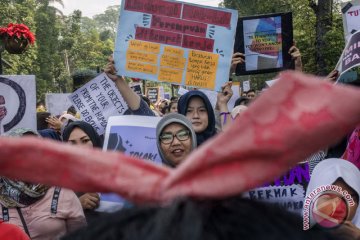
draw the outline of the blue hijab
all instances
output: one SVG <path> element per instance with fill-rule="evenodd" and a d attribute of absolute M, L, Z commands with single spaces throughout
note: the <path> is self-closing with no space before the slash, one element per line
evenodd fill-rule
<path fill-rule="evenodd" d="M 200 133 L 196 133 L 197 143 L 198 147 L 199 146 L 207 140 L 212 137 L 216 134 L 215 121 L 215 116 L 214 111 L 210 102 L 208 98 L 203 92 L 196 90 L 192 90 L 181 96 L 178 102 L 178 113 L 182 114 L 182 115 L 186 116 L 186 114 L 190 100 L 194 97 L 200 97 L 203 101 L 207 110 L 208 116 L 208 126 L 204 131 Z"/>

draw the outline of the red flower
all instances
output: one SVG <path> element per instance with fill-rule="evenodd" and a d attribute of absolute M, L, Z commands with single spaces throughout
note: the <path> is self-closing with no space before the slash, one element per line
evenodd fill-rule
<path fill-rule="evenodd" d="M 0 28 L 0 37 L 7 37 L 5 36 L 12 37 L 16 37 L 20 39 L 26 39 L 28 40 L 30 44 L 34 44 L 34 43 L 36 39 L 34 35 L 30 30 L 25 24 L 19 24 L 9 23 L 7 27 Z"/>

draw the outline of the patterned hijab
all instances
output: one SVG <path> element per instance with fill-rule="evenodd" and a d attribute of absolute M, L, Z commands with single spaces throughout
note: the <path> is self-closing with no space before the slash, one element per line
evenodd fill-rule
<path fill-rule="evenodd" d="M 42 184 L 35 184 L 14 180 L 9 179 L 4 177 L 0 177 L 0 204 L 8 208 L 25 207 L 30 205 L 36 202 L 42 198 L 46 193 L 49 187 Z M 21 137 L 25 135 L 33 135 L 38 136 L 37 132 L 30 129 L 24 128 L 19 128 L 10 131 L 4 136 L 11 137 Z"/>

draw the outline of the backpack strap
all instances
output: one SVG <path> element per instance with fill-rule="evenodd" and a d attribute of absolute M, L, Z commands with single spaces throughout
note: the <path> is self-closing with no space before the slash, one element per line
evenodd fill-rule
<path fill-rule="evenodd" d="M 55 187 L 54 193 L 53 196 L 51 203 L 51 212 L 52 214 L 56 214 L 57 212 L 59 198 L 61 190 L 61 188 L 59 187 Z"/>

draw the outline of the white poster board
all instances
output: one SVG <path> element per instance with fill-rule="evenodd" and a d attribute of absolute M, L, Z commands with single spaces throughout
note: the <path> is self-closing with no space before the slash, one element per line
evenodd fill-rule
<path fill-rule="evenodd" d="M 351 35 L 355 32 L 359 30 L 360 30 L 360 0 L 354 0 L 350 2 L 345 2 L 341 3 L 343 21 L 344 29 L 344 33 L 346 41 L 348 41 Z"/>
<path fill-rule="evenodd" d="M 244 81 L 243 84 L 243 88 L 244 92 L 246 92 L 250 90 L 251 89 L 250 84 L 250 80 L 246 80 L 248 81 Z"/>
<path fill-rule="evenodd" d="M 126 103 L 122 97 L 115 84 L 112 80 L 108 78 L 106 74 L 102 73 L 95 78 L 90 81 L 70 95 L 69 99 L 80 114 L 82 120 L 92 125 L 99 135 L 102 135 L 105 131 L 107 123 L 107 119 L 111 116 L 123 115 L 126 111 L 128 107 Z"/>
<path fill-rule="evenodd" d="M 0 136 L 14 128 L 29 128 L 36 131 L 37 130 L 36 113 L 36 90 L 35 75 L 0 75 Z"/>
<path fill-rule="evenodd" d="M 47 112 L 49 112 L 53 115 L 62 115 L 65 110 L 66 112 L 68 108 L 72 106 L 72 102 L 70 101 L 69 96 L 72 94 L 68 93 L 47 93 L 45 97 L 46 105 Z"/>
<path fill-rule="evenodd" d="M 229 72 L 233 50 L 238 15 L 237 11 L 223 8 L 206 7 L 198 5 L 176 1 L 128 0 L 122 0 L 114 56 L 116 67 L 118 74 L 126 76 L 154 81 L 168 82 L 174 84 L 191 86 L 213 90 L 220 90 L 222 85 L 229 79 Z"/>

